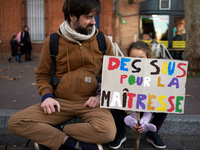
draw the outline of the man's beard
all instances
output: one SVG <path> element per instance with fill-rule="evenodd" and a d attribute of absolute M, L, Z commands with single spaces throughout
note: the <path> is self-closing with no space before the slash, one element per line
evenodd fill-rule
<path fill-rule="evenodd" d="M 74 27 L 76 31 L 82 34 L 86 34 L 85 35 L 91 34 L 92 30 L 92 28 L 87 28 L 89 27 L 93 27 L 93 25 L 92 24 L 88 24 L 85 29 L 84 27 L 83 29 L 82 25 L 81 27 L 78 21 L 77 20 L 74 24 Z"/>

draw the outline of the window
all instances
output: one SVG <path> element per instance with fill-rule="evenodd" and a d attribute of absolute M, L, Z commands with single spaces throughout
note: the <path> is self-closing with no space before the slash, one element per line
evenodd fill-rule
<path fill-rule="evenodd" d="M 185 32 L 186 34 L 185 25 L 185 18 L 183 17 L 174 17 L 173 20 L 173 37 L 172 48 L 185 48 L 185 39 L 186 41 Z"/>
<path fill-rule="evenodd" d="M 27 25 L 28 25 L 30 29 L 29 34 L 30 32 L 31 40 L 33 41 L 37 41 L 44 40 L 45 36 L 45 25 L 44 8 L 44 0 L 27 0 Z"/>
<path fill-rule="evenodd" d="M 145 40 L 145 42 L 150 43 L 151 41 L 155 41 L 159 43 L 161 43 L 165 45 L 165 47 L 168 47 L 168 37 L 169 19 L 169 15 L 141 15 L 140 18 L 140 38 L 141 40 Z"/>
<path fill-rule="evenodd" d="M 170 10 L 170 8 L 171 0 L 160 0 L 160 10 Z"/>

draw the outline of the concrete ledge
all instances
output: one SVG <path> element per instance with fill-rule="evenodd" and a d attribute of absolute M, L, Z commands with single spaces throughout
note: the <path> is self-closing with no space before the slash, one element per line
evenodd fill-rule
<path fill-rule="evenodd" d="M 164 123 L 159 132 L 159 134 L 162 138 L 180 140 L 199 140 L 200 138 L 200 115 L 194 115 L 172 114 L 168 114 L 168 115 Z M 134 131 L 129 127 L 127 125 L 126 129 L 128 138 L 133 139 L 134 139 L 136 135 Z M 141 134 L 141 139 L 143 139 L 145 138 L 144 133 Z"/>
<path fill-rule="evenodd" d="M 168 138 L 175 139 L 185 140 L 188 139 L 193 140 L 200 139 L 200 117 L 199 113 L 198 115 L 192 114 L 194 115 L 187 115 L 189 114 L 181 115 L 169 114 L 164 123 L 159 133 Z"/>
<path fill-rule="evenodd" d="M 12 115 L 16 112 L 18 111 L 16 110 L 12 110 L 0 109 L 0 135 L 12 134 L 9 132 L 11 131 L 8 131 L 7 127 L 8 121 L 11 115 Z"/>
<path fill-rule="evenodd" d="M 182 140 L 187 140 L 185 139 L 195 140 L 200 139 L 200 115 L 176 114 L 169 114 L 166 119 L 161 129 L 160 128 L 159 134 L 164 138 Z M 7 128 L 7 124 L 10 117 L 11 115 L 20 110 L 4 110 L 0 109 L 0 135 L 13 134 L 9 132 Z M 136 132 L 131 129 L 131 128 L 127 126 L 126 128 L 127 132 L 127 135 L 129 139 L 133 139 L 135 138 L 135 134 Z M 67 122 L 66 124 L 73 123 L 81 122 L 81 121 L 78 117 Z M 140 135 L 143 137 L 144 135 L 145 134 Z"/>

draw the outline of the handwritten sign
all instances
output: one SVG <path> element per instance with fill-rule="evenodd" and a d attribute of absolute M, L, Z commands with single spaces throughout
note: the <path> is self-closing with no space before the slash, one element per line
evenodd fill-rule
<path fill-rule="evenodd" d="M 152 112 L 178 113 L 184 113 L 184 104 L 185 98 L 186 82 L 188 62 L 186 61 L 171 60 L 161 59 L 154 59 L 136 58 L 126 57 L 104 56 L 101 92 L 101 102 L 100 106 L 103 108 L 110 108 L 135 111 Z"/>

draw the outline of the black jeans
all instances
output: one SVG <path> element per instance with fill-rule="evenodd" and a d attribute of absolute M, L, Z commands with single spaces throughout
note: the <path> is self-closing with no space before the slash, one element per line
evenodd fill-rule
<path fill-rule="evenodd" d="M 115 121 L 116 126 L 117 130 L 117 134 L 126 134 L 125 126 L 124 119 L 127 115 L 125 111 L 124 110 L 112 109 L 111 108 L 111 112 Z"/>
<path fill-rule="evenodd" d="M 156 113 L 154 112 L 152 116 L 153 117 L 151 121 L 149 121 L 157 127 L 157 131 L 156 131 L 157 133 L 160 129 L 163 123 L 167 116 L 167 113 Z"/>

